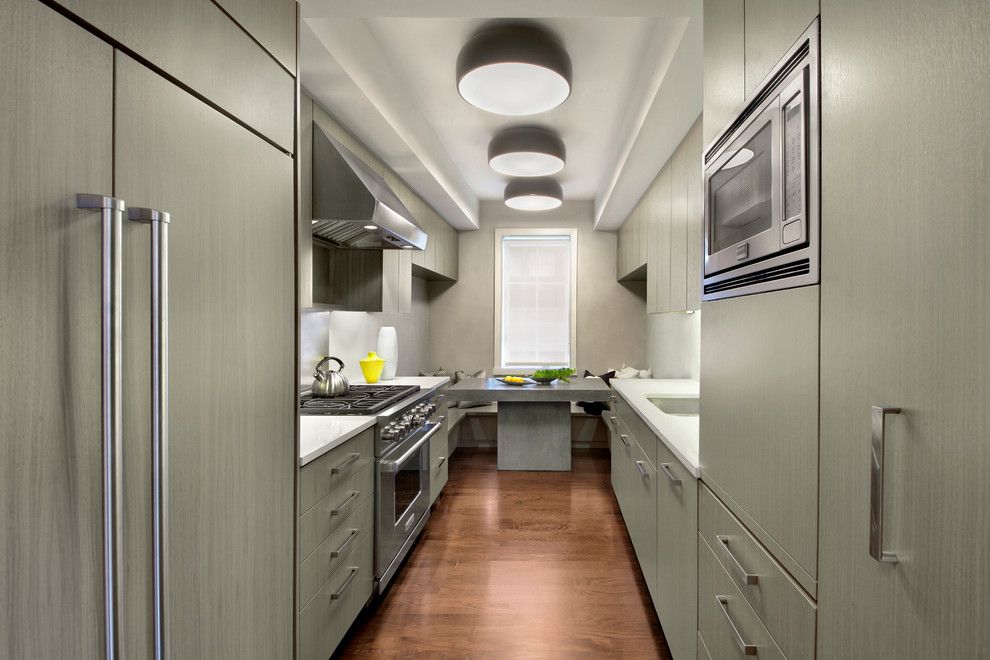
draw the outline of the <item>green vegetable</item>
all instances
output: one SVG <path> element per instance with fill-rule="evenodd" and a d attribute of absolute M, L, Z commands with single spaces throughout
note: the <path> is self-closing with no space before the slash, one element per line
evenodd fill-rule
<path fill-rule="evenodd" d="M 567 367 L 568 368 L 544 369 L 536 370 L 533 375 L 534 378 L 553 378 L 568 381 L 568 378 L 575 373 L 575 369 Z"/>

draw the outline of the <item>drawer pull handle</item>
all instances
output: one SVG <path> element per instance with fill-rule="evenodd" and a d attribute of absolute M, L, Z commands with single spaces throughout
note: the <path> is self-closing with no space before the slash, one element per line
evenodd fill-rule
<path fill-rule="evenodd" d="M 331 474 L 335 475 L 340 473 L 351 465 L 355 463 L 360 457 L 360 453 L 351 453 L 349 457 L 337 465 L 331 468 Z"/>
<path fill-rule="evenodd" d="M 681 480 L 674 475 L 670 467 L 670 463 L 660 463 L 661 467 L 665 474 L 669 480 L 672 486 L 681 486 L 682 484 Z"/>
<path fill-rule="evenodd" d="M 758 646 L 746 643 L 730 614 L 727 606 L 729 597 L 722 595 L 716 595 L 715 599 L 725 618 L 728 623 L 736 643 L 743 655 L 750 656 L 758 656 Z"/>
<path fill-rule="evenodd" d="M 360 493 L 360 491 L 352 491 L 351 493 L 342 504 L 330 511 L 331 516 L 339 515 L 352 507 Z"/>
<path fill-rule="evenodd" d="M 872 558 L 881 563 L 898 563 L 898 558 L 895 552 L 883 551 L 884 472 L 885 434 L 885 419 L 887 414 L 901 414 L 901 408 L 878 406 L 872 406 L 872 421 L 870 509 L 869 524 L 869 551 Z"/>
<path fill-rule="evenodd" d="M 645 468 L 645 462 L 641 460 L 637 460 L 635 463 L 637 469 L 643 477 L 650 477 L 649 471 Z"/>
<path fill-rule="evenodd" d="M 335 550 L 331 552 L 331 558 L 335 558 L 344 555 L 347 549 L 354 542 L 358 535 L 360 530 L 358 529 L 351 529 L 347 539 Z"/>
<path fill-rule="evenodd" d="M 624 434 L 620 434 L 620 439 L 624 445 L 629 449 L 632 445 L 631 441 L 628 440 L 628 435 Z"/>
<path fill-rule="evenodd" d="M 350 566 L 350 574 L 338 591 L 330 594 L 330 600 L 337 600 L 341 598 L 350 587 L 360 567 L 356 566 Z"/>
<path fill-rule="evenodd" d="M 437 464 L 437 468 L 435 469 L 440 469 L 446 461 L 446 457 L 440 457 Z"/>
<path fill-rule="evenodd" d="M 730 559 L 733 567 L 745 584 L 750 585 L 755 585 L 759 583 L 759 575 L 747 572 L 738 559 L 731 551 L 729 547 L 729 537 L 722 535 L 716 535 L 716 540 L 723 548 L 726 554 Z"/>

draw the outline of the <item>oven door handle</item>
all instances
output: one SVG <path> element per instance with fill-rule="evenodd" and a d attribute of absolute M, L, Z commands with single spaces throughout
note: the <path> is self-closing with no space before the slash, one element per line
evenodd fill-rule
<path fill-rule="evenodd" d="M 385 460 L 381 461 L 381 469 L 386 472 L 393 473 L 399 471 L 401 465 L 403 464 L 417 452 L 421 449 L 424 444 L 436 433 L 440 430 L 441 424 L 434 424 L 431 429 L 400 457 L 394 460 Z"/>

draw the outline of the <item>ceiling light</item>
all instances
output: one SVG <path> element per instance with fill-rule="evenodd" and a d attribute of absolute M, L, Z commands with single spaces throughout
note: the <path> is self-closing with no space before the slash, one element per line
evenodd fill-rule
<path fill-rule="evenodd" d="M 489 163 L 493 170 L 504 175 L 526 177 L 553 175 L 565 166 L 565 145 L 558 135 L 550 129 L 534 126 L 522 126 L 502 130 L 491 140 L 488 151 Z"/>
<path fill-rule="evenodd" d="M 458 91 L 465 100 L 480 109 L 499 114 L 516 116 L 534 114 L 555 108 L 568 98 L 571 90 L 571 60 L 558 39 L 552 34 L 540 28 L 522 25 L 505 25 L 485 29 L 475 34 L 464 46 L 458 55 L 456 67 Z"/>
<path fill-rule="evenodd" d="M 377 225 L 372 224 L 368 224 L 370 225 L 364 225 L 363 228 L 370 231 L 374 231 L 378 229 Z"/>
<path fill-rule="evenodd" d="M 511 180 L 507 185 L 504 192 L 504 201 L 507 206 L 516 210 L 531 211 L 540 211 L 558 208 L 562 203 L 563 194 L 561 186 L 555 179 L 544 177 L 538 178 L 520 178 Z"/>

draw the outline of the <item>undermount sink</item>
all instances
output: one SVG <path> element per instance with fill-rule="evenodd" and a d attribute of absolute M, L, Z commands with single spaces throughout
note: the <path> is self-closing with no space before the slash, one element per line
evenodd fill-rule
<path fill-rule="evenodd" d="M 666 395 L 662 396 L 647 396 L 648 400 L 661 411 L 668 415 L 681 416 L 698 416 L 700 408 L 698 397 L 689 395 L 682 396 L 674 395 Z"/>

